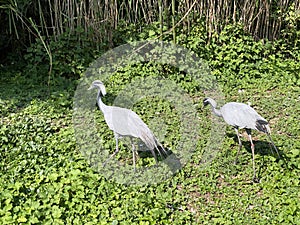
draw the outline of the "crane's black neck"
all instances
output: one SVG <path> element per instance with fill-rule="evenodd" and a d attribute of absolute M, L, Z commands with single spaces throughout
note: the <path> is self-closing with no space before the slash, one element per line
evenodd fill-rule
<path fill-rule="evenodd" d="M 102 99 L 100 99 L 104 96 L 103 95 L 100 89 L 99 88 L 97 95 L 97 103 L 99 107 L 101 110 L 102 111 L 104 111 L 104 109 L 106 106 L 102 101 Z"/>
<path fill-rule="evenodd" d="M 97 99 L 100 98 L 104 97 L 104 96 L 99 88 L 97 95 Z"/>

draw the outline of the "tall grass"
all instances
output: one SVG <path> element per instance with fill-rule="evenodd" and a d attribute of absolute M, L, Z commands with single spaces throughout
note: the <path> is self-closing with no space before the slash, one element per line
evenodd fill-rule
<path fill-rule="evenodd" d="M 181 31 L 185 32 L 189 32 L 194 21 L 201 18 L 205 20 L 207 28 L 208 38 L 214 33 L 219 33 L 227 23 L 235 23 L 243 24 L 245 31 L 250 32 L 256 39 L 268 39 L 272 40 L 280 37 L 280 32 L 284 24 L 284 18 L 289 9 L 299 13 L 300 9 L 300 0 L 217 0 L 135 0 L 124 1 L 120 0 L 50 0 L 30 1 L 22 0 L 4 0 L 0 2 L 0 8 L 6 10 L 1 12 L 1 17 L 6 16 L 9 18 L 9 32 L 14 35 L 18 40 L 22 36 L 29 41 L 39 36 L 32 27 L 29 18 L 33 20 L 43 36 L 57 38 L 64 32 L 75 33 L 78 28 L 84 29 L 84 33 L 90 36 L 95 43 L 107 41 L 112 44 L 112 31 L 122 25 L 131 23 L 137 25 L 142 23 L 149 24 L 156 21 L 160 22 L 160 34 L 164 25 L 170 29 L 180 20 Z M 176 35 L 173 28 L 173 38 L 176 42 Z"/>

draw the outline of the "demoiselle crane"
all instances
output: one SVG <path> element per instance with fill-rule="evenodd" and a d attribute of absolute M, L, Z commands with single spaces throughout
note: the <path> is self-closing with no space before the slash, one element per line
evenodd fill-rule
<path fill-rule="evenodd" d="M 235 162 L 236 162 L 240 150 L 242 146 L 241 140 L 240 140 L 238 128 L 245 129 L 248 135 L 251 146 L 252 153 L 253 173 L 253 180 L 256 181 L 256 177 L 254 157 L 254 146 L 251 135 L 251 130 L 255 130 L 260 131 L 266 134 L 277 153 L 280 158 L 280 156 L 276 147 L 270 135 L 270 129 L 268 121 L 258 114 L 253 108 L 246 104 L 234 102 L 230 102 L 224 105 L 219 109 L 217 109 L 217 103 L 211 98 L 205 98 L 203 101 L 204 106 L 210 105 L 213 113 L 217 116 L 222 117 L 225 121 L 229 125 L 233 126 L 237 136 L 239 144 L 239 148 L 237 153 Z"/>
<path fill-rule="evenodd" d="M 103 164 L 103 166 L 115 155 L 119 152 L 118 144 L 118 140 L 120 137 L 129 136 L 132 145 L 132 149 L 134 170 L 136 170 L 135 148 L 132 141 L 132 137 L 141 139 L 149 149 L 154 157 L 157 165 L 158 161 L 154 150 L 156 149 L 161 156 L 164 157 L 168 154 L 163 147 L 159 142 L 152 132 L 148 127 L 136 113 L 129 109 L 113 106 L 108 106 L 103 103 L 101 99 L 106 93 L 105 85 L 99 80 L 94 80 L 88 90 L 94 89 L 94 88 L 98 89 L 97 98 L 97 103 L 104 116 L 106 122 L 108 126 L 114 133 L 116 144 L 115 151 Z"/>

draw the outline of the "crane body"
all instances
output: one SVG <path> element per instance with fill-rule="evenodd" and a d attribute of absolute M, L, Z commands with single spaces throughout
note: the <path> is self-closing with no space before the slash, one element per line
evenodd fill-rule
<path fill-rule="evenodd" d="M 99 80 L 95 80 L 90 87 L 89 90 L 96 88 L 98 89 L 97 98 L 97 103 L 104 116 L 104 118 L 108 126 L 114 133 L 116 143 L 116 147 L 115 152 L 102 164 L 105 165 L 108 160 L 115 155 L 116 155 L 119 150 L 118 145 L 118 139 L 126 136 L 130 137 L 130 139 L 132 146 L 133 162 L 134 166 L 134 170 L 136 169 L 135 162 L 135 148 L 131 138 L 140 138 L 150 150 L 152 154 L 155 159 L 156 163 L 158 163 L 157 157 L 154 151 L 155 148 L 162 157 L 167 155 L 166 151 L 156 138 L 152 132 L 148 127 L 136 113 L 129 109 L 119 107 L 115 106 L 109 106 L 104 104 L 101 99 L 106 93 L 105 87 L 103 83 Z"/>
<path fill-rule="evenodd" d="M 240 141 L 239 133 L 238 129 L 245 129 L 248 135 L 251 146 L 252 153 L 253 171 L 253 180 L 256 180 L 256 176 L 254 158 L 254 146 L 251 134 L 251 130 L 256 130 L 265 133 L 269 138 L 269 139 L 277 153 L 279 157 L 278 151 L 270 135 L 270 129 L 268 121 L 258 114 L 253 108 L 246 104 L 242 103 L 234 102 L 230 102 L 226 104 L 219 109 L 217 109 L 217 103 L 213 99 L 209 98 L 205 98 L 203 101 L 204 106 L 209 105 L 211 106 L 212 111 L 215 115 L 223 118 L 227 124 L 233 126 L 237 136 L 239 144 L 239 148 L 237 153 L 235 162 L 236 162 L 240 150 L 242 146 L 241 139 Z"/>

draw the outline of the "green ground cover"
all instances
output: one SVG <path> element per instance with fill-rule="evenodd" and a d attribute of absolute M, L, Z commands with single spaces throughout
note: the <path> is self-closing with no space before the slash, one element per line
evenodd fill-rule
<path fill-rule="evenodd" d="M 200 162 L 211 128 L 211 111 L 202 107 L 202 99 L 205 94 L 185 86 L 194 103 L 201 126 L 199 133 L 200 138 L 192 158 L 186 166 L 171 178 L 159 184 L 138 187 L 122 185 L 105 178 L 91 168 L 78 149 L 74 136 L 74 130 L 72 122 L 73 98 L 78 79 L 88 65 L 99 53 L 93 53 L 87 49 L 77 49 L 67 58 L 69 51 L 63 51 L 66 43 L 60 43 L 61 48 L 54 46 L 52 52 L 57 59 L 54 64 L 54 74 L 48 87 L 48 65 L 38 57 L 46 53 L 34 46 L 28 51 L 26 61 L 11 60 L 14 64 L 1 66 L 0 89 L 0 106 L 1 116 L 0 139 L 0 218 L 1 224 L 300 224 L 300 126 L 300 78 L 299 49 L 287 46 L 280 42 L 268 43 L 257 42 L 237 29 L 230 27 L 221 34 L 215 37 L 210 44 L 204 44 L 200 29 L 196 27 L 189 37 L 180 37 L 178 42 L 206 60 L 226 96 L 226 101 L 250 102 L 254 108 L 270 122 L 273 139 L 284 159 L 278 160 L 270 152 L 266 136 L 257 132 L 253 133 L 256 146 L 256 165 L 259 171 L 260 183 L 252 183 L 251 149 L 245 135 L 238 165 L 233 164 L 238 145 L 233 128 L 227 127 L 222 148 L 209 166 L 203 167 Z M 164 73 L 170 76 L 181 76 L 176 69 L 153 64 L 144 64 L 136 66 L 128 66 L 111 78 L 113 85 L 108 84 L 107 91 L 113 96 L 118 94 L 121 81 L 137 76 L 154 76 L 158 73 Z M 176 121 L 176 116 L 169 105 L 157 100 L 164 114 L 163 120 L 170 128 L 170 142 L 176 146 Z M 113 152 L 114 142 L 113 133 L 109 131 L 99 111 L 99 137 Z M 134 109 L 146 122 L 157 111 L 146 101 L 135 105 Z M 119 156 L 131 158 L 131 153 L 123 145 Z M 112 104 L 113 100 L 108 97 L 105 103 Z"/>

